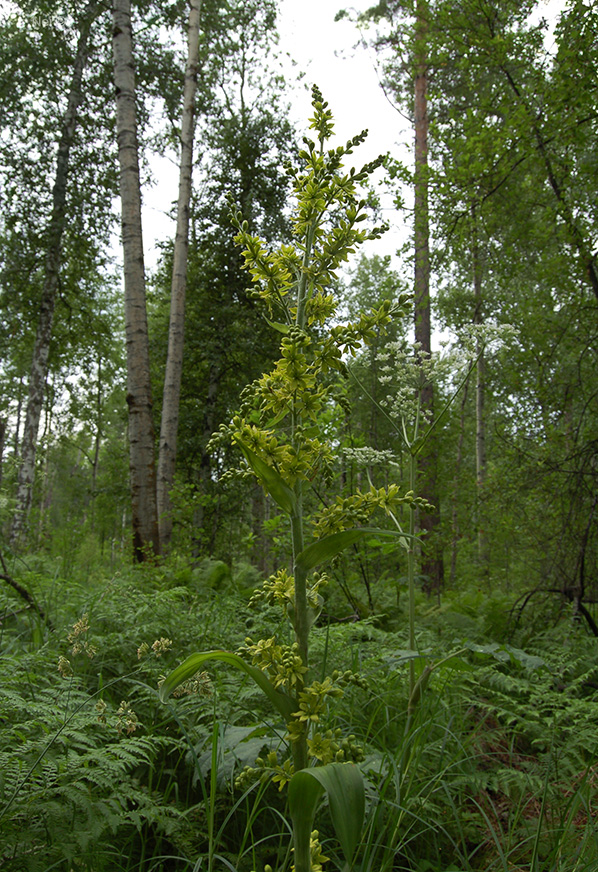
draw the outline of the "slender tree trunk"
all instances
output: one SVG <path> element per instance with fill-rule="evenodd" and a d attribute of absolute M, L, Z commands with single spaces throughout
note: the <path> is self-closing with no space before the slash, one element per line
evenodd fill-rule
<path fill-rule="evenodd" d="M 200 500 L 194 515 L 194 522 L 197 532 L 194 538 L 193 551 L 193 556 L 198 557 L 204 553 L 210 553 L 209 543 L 214 542 L 216 520 L 213 507 L 209 502 L 211 495 L 211 458 L 206 448 L 215 427 L 215 405 L 222 373 L 220 365 L 212 362 L 209 369 L 208 382 L 203 420 L 203 430 L 202 447 L 199 466 L 199 484 Z"/>
<path fill-rule="evenodd" d="M 429 10 L 427 0 L 417 0 L 414 62 L 415 76 L 414 102 L 415 114 L 414 229 L 415 261 L 414 286 L 414 302 L 415 338 L 420 353 L 427 358 L 431 351 L 430 261 L 429 248 L 429 197 L 428 138 L 429 122 L 427 110 L 428 61 L 427 56 L 427 43 Z M 432 444 L 418 459 L 419 494 L 435 507 L 434 512 L 421 513 L 420 524 L 422 531 L 427 534 L 423 549 L 421 572 L 427 579 L 426 585 L 428 592 L 439 591 L 443 587 L 444 571 L 441 546 L 435 534 L 440 527 L 440 513 L 436 479 L 437 467 L 435 439 Z M 420 390 L 420 402 L 423 413 L 432 421 L 434 412 L 434 391 L 432 382 L 427 380 Z"/>
<path fill-rule="evenodd" d="M 188 28 L 188 54 L 185 77 L 181 134 L 181 151 L 177 222 L 173 262 L 168 349 L 164 385 L 158 466 L 157 493 L 161 546 L 163 550 L 169 546 L 172 533 L 172 519 L 169 493 L 174 483 L 183 357 L 185 306 L 188 252 L 189 216 L 192 185 L 192 163 L 195 120 L 195 101 L 199 56 L 199 35 L 201 0 L 190 0 L 190 8 Z"/>
<path fill-rule="evenodd" d="M 485 362 L 483 350 L 479 348 L 476 366 L 476 475 L 477 509 L 476 514 L 478 549 L 478 559 L 485 573 L 487 572 L 488 554 L 487 539 L 484 528 L 483 502 L 484 498 L 484 488 L 486 476 L 485 415 L 484 411 L 485 401 Z"/>
<path fill-rule="evenodd" d="M 457 559 L 458 545 L 460 534 L 458 511 L 459 503 L 459 492 L 461 480 L 461 469 L 463 457 L 463 447 L 465 432 L 465 413 L 468 394 L 469 382 L 468 378 L 463 390 L 460 413 L 459 435 L 455 465 L 455 472 L 452 499 L 452 524 L 451 522 L 452 533 L 450 571 L 450 583 L 452 588 L 456 582 Z"/>
<path fill-rule="evenodd" d="M 51 441 L 55 395 L 55 387 L 53 381 L 46 392 L 45 404 L 44 425 L 40 442 L 47 445 L 45 455 L 39 471 L 39 505 L 37 523 L 37 533 L 35 546 L 38 550 L 43 546 L 44 536 L 44 528 L 47 512 L 52 502 L 51 474 L 50 469 L 48 447 Z"/>
<path fill-rule="evenodd" d="M 23 404 L 23 376 L 21 375 L 19 379 L 19 385 L 14 435 L 13 442 L 13 455 L 18 458 L 20 446 L 21 424 Z"/>
<path fill-rule="evenodd" d="M 52 210 L 47 231 L 47 246 L 45 258 L 45 273 L 29 380 L 28 396 L 18 472 L 17 491 L 17 504 L 11 534 L 12 545 L 21 543 L 25 533 L 32 500 L 39 423 L 43 405 L 48 367 L 49 353 L 62 250 L 62 241 L 66 218 L 66 195 L 70 156 L 77 120 L 78 109 L 82 99 L 82 79 L 89 52 L 89 38 L 91 25 L 101 10 L 97 4 L 89 4 L 82 18 L 67 105 L 61 127 L 56 166 L 56 173 L 52 195 Z"/>
<path fill-rule="evenodd" d="M 91 503 L 91 531 L 95 534 L 96 522 L 97 480 L 98 476 L 100 452 L 103 434 L 102 371 L 102 361 L 101 354 L 98 354 L 98 361 L 97 388 L 96 399 L 96 416 L 94 442 L 94 446 L 92 460 L 92 480 Z"/>
<path fill-rule="evenodd" d="M 484 518 L 482 509 L 484 497 L 484 487 L 486 476 L 486 433 L 484 408 L 485 404 L 485 391 L 486 367 L 482 342 L 479 336 L 477 340 L 476 385 L 476 519 L 478 554 L 478 558 L 483 574 L 487 576 L 489 559 L 488 550 L 488 543 L 484 528 Z M 472 254 L 474 294 L 474 314 L 473 321 L 475 325 L 481 325 L 483 321 L 483 302 L 482 298 L 483 266 L 479 246 L 475 206 L 472 206 L 472 227 L 473 231 Z"/>
<path fill-rule="evenodd" d="M 124 268 L 125 322 L 127 359 L 127 391 L 130 479 L 134 556 L 138 563 L 159 552 L 159 544 L 152 408 L 141 215 L 141 198 L 139 168 L 130 0 L 113 0 L 113 44 L 118 152 L 120 169 L 120 190 L 122 214 L 122 233 Z"/>
<path fill-rule="evenodd" d="M 0 418 L 0 488 L 2 481 L 2 469 L 6 432 L 7 424 L 7 420 L 4 418 Z"/>

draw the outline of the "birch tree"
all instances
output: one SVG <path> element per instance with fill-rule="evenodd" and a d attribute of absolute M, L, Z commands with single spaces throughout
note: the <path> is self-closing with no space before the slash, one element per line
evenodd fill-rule
<path fill-rule="evenodd" d="M 113 49 L 118 151 L 120 174 L 119 178 L 122 216 L 121 220 L 124 266 L 124 292 L 127 363 L 127 392 L 130 478 L 134 557 L 138 561 L 144 561 L 149 555 L 159 553 L 159 543 L 152 407 L 141 212 L 141 195 L 138 152 L 137 128 L 130 0 L 113 0 Z"/>
<path fill-rule="evenodd" d="M 61 124 L 56 163 L 56 171 L 52 194 L 52 209 L 46 233 L 47 244 L 44 262 L 44 278 L 29 380 L 28 396 L 18 476 L 17 505 L 11 534 L 12 544 L 18 544 L 23 537 L 31 504 L 34 478 L 38 428 L 43 405 L 48 367 L 48 360 L 62 253 L 62 243 L 66 220 L 66 202 L 70 157 L 78 119 L 78 111 L 83 95 L 82 87 L 83 75 L 90 49 L 90 29 L 101 8 L 98 3 L 90 3 L 86 7 L 79 24 L 79 35 L 74 61 L 67 105 Z"/>
<path fill-rule="evenodd" d="M 164 510 L 177 466 L 175 486 L 189 487 L 194 503 L 192 540 L 195 554 L 216 552 L 223 528 L 229 521 L 237 534 L 241 528 L 238 515 L 240 500 L 238 492 L 223 497 L 222 488 L 215 488 L 218 466 L 206 448 L 213 433 L 235 407 L 241 387 L 239 372 L 249 379 L 258 376 L 277 349 L 267 325 L 245 292 L 247 282 L 233 238 L 229 197 L 234 196 L 251 228 L 271 238 L 288 237 L 288 219 L 284 212 L 288 194 L 288 177 L 282 169 L 292 154 L 294 133 L 287 119 L 280 82 L 271 68 L 272 49 L 276 41 L 276 6 L 271 0 L 236 1 L 228 6 L 225 15 L 214 16 L 211 5 L 202 3 L 197 103 L 202 107 L 196 119 L 195 139 L 201 142 L 201 158 L 193 161 L 199 177 L 190 214 L 185 320 L 193 329 L 185 329 L 180 399 L 173 403 L 168 373 L 164 384 L 158 484 L 162 549 L 167 547 L 172 525 Z M 153 376 L 157 406 L 160 402 L 159 386 L 163 379 L 161 357 L 167 371 L 171 363 L 176 245 L 169 246 L 156 276 L 160 289 L 160 304 L 152 306 L 150 323 Z M 173 407 L 179 416 L 176 442 L 162 439 Z M 170 484 L 162 475 L 169 455 L 171 466 Z"/>
<path fill-rule="evenodd" d="M 157 485 L 157 502 L 159 517 L 160 542 L 163 549 L 168 546 L 172 533 L 172 519 L 169 493 L 173 486 L 176 456 L 183 357 L 185 307 L 189 237 L 189 220 L 192 183 L 193 147 L 195 124 L 195 102 L 199 57 L 199 36 L 201 0 L 191 0 L 188 27 L 188 51 L 185 75 L 181 132 L 180 168 L 176 234 L 174 248 L 171 291 L 168 348 L 164 382 Z"/>

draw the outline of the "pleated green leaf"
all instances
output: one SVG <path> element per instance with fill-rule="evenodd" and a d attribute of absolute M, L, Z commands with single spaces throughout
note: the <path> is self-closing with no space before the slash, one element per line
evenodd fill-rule
<path fill-rule="evenodd" d="M 295 564 L 298 568 L 309 571 L 319 564 L 329 560 L 359 540 L 376 536 L 400 538 L 406 535 L 397 531 L 361 527 L 346 530 L 331 534 L 318 540 L 307 547 L 298 555 Z"/>
<path fill-rule="evenodd" d="M 164 702 L 178 686 L 193 677 L 206 661 L 217 660 L 233 666 L 247 673 L 261 689 L 280 714 L 288 721 L 296 707 L 296 703 L 286 694 L 276 689 L 263 672 L 245 661 L 239 655 L 225 651 L 211 651 L 192 654 L 169 675 L 162 684 L 159 691 L 160 699 Z"/>
<path fill-rule="evenodd" d="M 303 828 L 305 832 L 311 832 L 318 803 L 323 793 L 327 793 L 331 817 L 337 837 L 347 861 L 350 865 L 361 837 L 365 811 L 365 792 L 362 774 L 354 763 L 332 763 L 325 766 L 300 770 L 293 775 L 289 784 L 289 810 L 295 828 Z"/>
<path fill-rule="evenodd" d="M 244 455 L 251 468 L 267 491 L 281 508 L 289 515 L 293 514 L 296 508 L 296 500 L 294 492 L 289 487 L 277 471 L 271 467 L 250 449 L 237 439 L 236 441 Z"/>

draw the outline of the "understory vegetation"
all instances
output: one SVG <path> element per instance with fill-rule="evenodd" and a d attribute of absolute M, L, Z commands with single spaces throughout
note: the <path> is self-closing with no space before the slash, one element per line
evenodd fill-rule
<path fill-rule="evenodd" d="M 45 622 L 6 588 L 1 591 L 2 621 L 0 791 L 2 806 L 0 829 L 3 868 L 14 870 L 78 869 L 117 870 L 282 869 L 290 862 L 287 800 L 275 784 L 248 775 L 283 744 L 284 725 L 273 718 L 253 682 L 220 666 L 200 675 L 186 693 L 164 705 L 157 699 L 160 679 L 196 648 L 237 650 L 248 634 L 269 634 L 278 615 L 274 608 L 257 611 L 248 604 L 260 574 L 247 564 L 228 565 L 207 560 L 193 568 L 174 561 L 159 568 L 123 566 L 111 575 L 104 565 L 75 565 L 67 577 L 58 563 L 40 558 L 17 562 L 11 569 L 30 589 L 46 615 Z M 351 684 L 322 720 L 321 733 L 343 736 L 340 747 L 357 757 L 366 782 L 366 816 L 353 869 L 446 872 L 477 870 L 591 870 L 598 867 L 596 642 L 571 612 L 557 614 L 548 603 L 522 625 L 510 611 L 508 597 L 466 585 L 443 596 L 441 606 L 418 594 L 417 675 L 429 664 L 438 662 L 407 729 L 409 673 L 408 618 L 401 602 L 393 605 L 394 583 L 389 577 L 376 583 L 375 596 L 391 606 L 364 620 L 354 621 L 339 591 L 328 593 L 324 615 L 313 632 L 312 667 L 316 675 L 336 670 L 357 673 L 364 681 Z M 321 849 L 335 868 L 338 848 L 326 812 L 318 818 Z"/>

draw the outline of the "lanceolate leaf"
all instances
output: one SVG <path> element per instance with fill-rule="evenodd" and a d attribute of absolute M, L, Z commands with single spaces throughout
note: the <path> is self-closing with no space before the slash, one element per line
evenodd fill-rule
<path fill-rule="evenodd" d="M 363 779 L 360 771 L 354 763 L 333 763 L 320 767 L 304 769 L 294 774 L 289 783 L 289 810 L 295 829 L 300 828 L 311 832 L 317 805 L 323 793 L 327 791 L 331 818 L 339 841 L 346 859 L 350 865 L 361 836 L 365 811 L 365 793 Z"/>
<path fill-rule="evenodd" d="M 285 720 L 290 720 L 293 712 L 297 707 L 296 703 L 286 694 L 276 689 L 263 672 L 245 661 L 238 655 L 231 652 L 221 651 L 213 651 L 209 652 L 198 652 L 191 655 L 170 674 L 161 685 L 159 693 L 161 701 L 165 701 L 178 686 L 193 677 L 205 662 L 211 660 L 218 660 L 240 669 L 249 675 L 265 694 Z"/>
<path fill-rule="evenodd" d="M 242 451 L 250 466 L 267 491 L 281 508 L 289 515 L 293 514 L 296 508 L 296 501 L 295 494 L 284 481 L 280 474 L 246 446 L 241 441 L 237 439 L 237 443 Z"/>
<path fill-rule="evenodd" d="M 541 658 L 537 656 L 528 654 L 521 649 L 506 644 L 492 643 L 481 645 L 471 642 L 466 642 L 465 647 L 477 654 L 488 657 L 491 657 L 501 662 L 505 663 L 509 662 L 520 667 L 533 670 L 545 667 L 545 661 Z"/>
<path fill-rule="evenodd" d="M 290 326 L 279 322 L 272 321 L 266 318 L 265 319 L 269 326 L 281 333 L 287 335 L 290 331 Z"/>
<path fill-rule="evenodd" d="M 303 550 L 297 557 L 295 564 L 298 568 L 309 571 L 319 564 L 330 559 L 356 542 L 364 538 L 369 538 L 373 536 L 380 537 L 404 538 L 406 534 L 395 531 L 361 527 L 354 528 L 331 534 L 313 543 Z"/>

